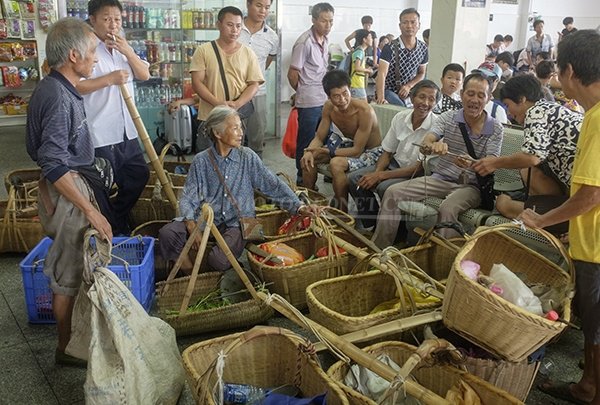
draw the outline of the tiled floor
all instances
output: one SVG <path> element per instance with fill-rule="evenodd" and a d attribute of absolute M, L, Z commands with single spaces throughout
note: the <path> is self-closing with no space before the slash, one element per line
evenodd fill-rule
<path fill-rule="evenodd" d="M 33 325 L 28 323 L 23 294 L 21 274 L 17 265 L 24 255 L 9 255 L 5 254 L 0 256 L 0 404 L 71 404 L 84 402 L 83 385 L 85 378 L 85 370 L 55 366 L 53 357 L 56 340 L 55 328 L 51 325 Z M 549 347 L 547 356 L 555 365 L 551 372 L 551 376 L 566 381 L 576 381 L 581 374 L 576 365 L 581 356 L 582 340 L 581 333 L 571 330 L 564 335 L 559 342 Z M 0 128 L 0 174 L 2 178 L 8 171 L 18 168 L 34 166 L 25 152 L 23 128 Z M 294 175 L 293 161 L 282 155 L 280 151 L 278 138 L 268 141 L 264 155 L 266 163 L 274 172 L 283 171 L 290 175 Z M 538 404 L 561 403 L 533 389 L 527 404 Z M 181 349 L 207 336 L 179 339 Z M 291 322 L 281 318 L 275 318 L 269 323 L 292 328 Z M 193 403 L 190 392 L 186 389 L 178 403 L 189 404 Z M 319 181 L 320 191 L 332 196 L 331 185 Z M 6 199 L 6 191 L 0 186 L 0 198 Z"/>

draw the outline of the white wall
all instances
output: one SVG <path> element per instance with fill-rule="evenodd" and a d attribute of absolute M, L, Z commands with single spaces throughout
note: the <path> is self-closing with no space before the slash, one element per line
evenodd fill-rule
<path fill-rule="evenodd" d="M 495 4 L 492 0 L 488 0 L 491 14 L 495 17 L 488 25 L 487 32 L 483 31 L 476 33 L 487 37 L 487 43 L 491 42 L 496 34 L 511 34 L 516 39 L 509 50 L 516 50 L 522 48 L 533 33 L 522 29 L 530 12 L 536 12 L 541 15 L 545 22 L 545 31 L 556 39 L 556 32 L 562 30 L 562 19 L 567 16 L 572 16 L 575 20 L 575 26 L 580 29 L 587 28 L 596 28 L 600 23 L 600 0 L 520 0 L 518 5 Z M 421 40 L 421 32 L 431 26 L 432 0 L 329 0 L 335 9 L 334 25 L 330 37 L 330 43 L 338 43 L 345 48 L 343 40 L 351 32 L 360 27 L 360 18 L 364 15 L 371 15 L 374 19 L 373 30 L 380 36 L 389 33 L 399 36 L 398 17 L 403 8 L 416 7 L 421 15 L 421 29 L 418 36 Z M 287 75 L 292 47 L 297 37 L 311 26 L 311 18 L 308 12 L 309 7 L 320 0 L 279 0 L 281 20 L 280 25 L 282 36 L 282 100 L 287 100 L 292 93 L 292 89 L 287 83 Z M 437 73 L 433 72 L 433 77 L 437 77 Z"/>
<path fill-rule="evenodd" d="M 495 34 L 510 34 L 516 38 L 511 50 L 516 50 L 524 47 L 528 38 L 533 35 L 534 31 L 529 31 L 524 35 L 519 35 L 520 24 L 528 17 L 526 12 L 537 12 L 545 22 L 544 32 L 549 33 L 557 42 L 557 31 L 561 31 L 564 27 L 562 23 L 563 18 L 569 16 L 574 17 L 575 25 L 578 29 L 597 28 L 600 23 L 600 2 L 596 0 L 518 0 L 521 2 L 530 3 L 530 9 L 525 11 L 519 16 L 519 12 L 522 5 L 517 6 L 491 3 L 490 13 L 494 15 L 494 20 L 489 23 L 488 34 L 488 43 L 492 41 Z"/>
<path fill-rule="evenodd" d="M 367 1 L 361 0 L 330 0 L 329 2 L 335 9 L 334 23 L 332 31 L 329 36 L 330 43 L 339 43 L 345 51 L 344 38 L 355 30 L 361 27 L 360 20 L 363 15 L 370 15 L 374 18 L 373 30 L 380 36 L 389 33 L 399 36 L 398 16 L 402 10 L 409 7 L 418 7 L 418 1 L 414 0 L 371 0 Z M 282 0 L 278 5 L 281 13 L 282 45 L 281 49 L 282 63 L 282 100 L 288 100 L 293 91 L 287 82 L 287 71 L 289 66 L 292 48 L 297 38 L 312 25 L 311 18 L 309 14 L 309 6 L 317 3 L 319 1 L 301 0 Z M 428 28 L 430 17 L 430 12 L 425 18 Z"/>

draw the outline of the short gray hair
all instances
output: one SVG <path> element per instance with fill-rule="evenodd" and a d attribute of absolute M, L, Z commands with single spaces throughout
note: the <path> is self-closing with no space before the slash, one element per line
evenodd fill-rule
<path fill-rule="evenodd" d="M 213 140 L 213 142 L 216 142 L 215 132 L 223 132 L 225 129 L 225 120 L 232 115 L 239 115 L 236 110 L 228 106 L 223 105 L 219 105 L 214 107 L 209 114 L 204 124 L 205 126 L 205 134 Z"/>
<path fill-rule="evenodd" d="M 68 60 L 70 51 L 75 50 L 82 58 L 88 52 L 90 44 L 89 33 L 93 33 L 93 29 L 90 25 L 79 19 L 71 17 L 67 17 L 59 20 L 49 28 L 46 43 L 46 52 L 48 64 L 51 68 L 56 69 L 62 67 Z"/>

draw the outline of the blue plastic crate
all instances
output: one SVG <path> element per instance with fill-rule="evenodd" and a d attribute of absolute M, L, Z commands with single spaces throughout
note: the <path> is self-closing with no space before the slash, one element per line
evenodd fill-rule
<path fill-rule="evenodd" d="M 112 260 L 108 267 L 125 284 L 145 310 L 149 311 L 153 303 L 155 291 L 154 284 L 154 238 L 150 237 L 137 238 L 113 237 Z M 52 292 L 49 286 L 50 282 L 48 277 L 43 272 L 44 261 L 53 240 L 46 237 L 26 256 L 20 264 L 22 275 L 29 323 L 55 323 L 52 311 Z"/>

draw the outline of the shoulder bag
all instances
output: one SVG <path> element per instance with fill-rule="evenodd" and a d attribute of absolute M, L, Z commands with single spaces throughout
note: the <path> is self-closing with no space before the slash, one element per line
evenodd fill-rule
<path fill-rule="evenodd" d="M 211 148 L 208 152 L 211 163 L 219 178 L 220 183 L 222 184 L 228 197 L 238 214 L 239 221 L 243 239 L 247 241 L 264 241 L 264 232 L 262 223 L 257 219 L 253 217 L 242 217 L 241 212 L 237 203 L 237 202 L 226 183 L 217 165 Z"/>
<path fill-rule="evenodd" d="M 480 207 L 490 211 L 494 209 L 495 200 L 494 183 L 494 173 L 484 176 L 476 175 L 479 191 L 480 189 L 481 202 Z M 474 159 L 480 159 L 476 155 L 465 124 L 466 123 L 459 123 L 459 127 L 469 154 Z"/>
<path fill-rule="evenodd" d="M 226 79 L 224 68 L 220 54 L 217 46 L 216 41 L 211 41 L 211 44 L 215 53 L 219 67 L 221 79 L 223 84 L 226 101 L 230 101 L 230 95 Z M 240 119 L 246 120 L 255 112 L 254 106 L 252 100 L 251 100 L 236 110 L 240 116 Z"/>

